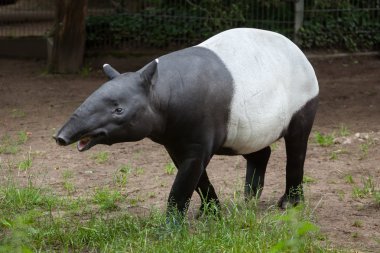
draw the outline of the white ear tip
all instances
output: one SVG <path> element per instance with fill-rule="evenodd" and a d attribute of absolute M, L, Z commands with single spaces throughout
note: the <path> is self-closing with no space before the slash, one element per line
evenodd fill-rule
<path fill-rule="evenodd" d="M 155 59 L 156 63 L 159 63 L 159 59 L 157 58 Z"/>
<path fill-rule="evenodd" d="M 104 63 L 106 64 L 103 64 L 103 68 L 107 67 L 108 66 L 110 65 L 108 63 Z"/>

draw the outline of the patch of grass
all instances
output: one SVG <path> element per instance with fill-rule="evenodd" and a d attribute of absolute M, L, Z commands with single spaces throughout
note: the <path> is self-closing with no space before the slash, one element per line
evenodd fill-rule
<path fill-rule="evenodd" d="M 117 208 L 116 202 L 121 199 L 122 196 L 120 192 L 111 190 L 107 188 L 102 188 L 104 189 L 96 189 L 93 200 L 95 203 L 99 205 L 102 210 L 113 210 Z"/>
<path fill-rule="evenodd" d="M 311 183 L 315 183 L 316 181 L 317 180 L 309 176 L 304 175 L 303 178 L 303 183 L 307 184 Z"/>
<path fill-rule="evenodd" d="M 11 113 L 11 117 L 14 118 L 23 118 L 27 115 L 26 114 L 23 110 L 19 109 L 13 109 Z"/>
<path fill-rule="evenodd" d="M 346 126 L 342 124 L 341 123 L 339 130 L 339 136 L 344 137 L 346 137 L 350 135 L 351 133 L 347 127 L 348 126 Z"/>
<path fill-rule="evenodd" d="M 79 72 L 79 74 L 83 77 L 87 77 L 91 74 L 92 68 L 92 67 L 88 65 L 84 65 Z"/>
<path fill-rule="evenodd" d="M 323 147 L 327 147 L 333 145 L 334 143 L 334 134 L 323 134 L 319 132 L 316 132 L 314 136 L 315 142 L 319 145 Z"/>
<path fill-rule="evenodd" d="M 362 221 L 358 220 L 355 220 L 352 225 L 352 226 L 356 227 L 361 228 L 363 225 Z"/>
<path fill-rule="evenodd" d="M 6 135 L 2 137 L 0 143 L 0 154 L 15 154 L 19 151 L 19 147 L 17 143 L 8 135 Z"/>
<path fill-rule="evenodd" d="M 26 142 L 29 138 L 29 134 L 25 131 L 19 131 L 18 133 L 17 144 L 21 145 L 22 144 L 26 143 Z"/>
<path fill-rule="evenodd" d="M 372 138 L 368 138 L 365 143 L 360 144 L 359 148 L 360 148 L 361 153 L 359 157 L 359 161 L 360 160 L 367 158 L 370 147 L 375 144 L 374 140 Z"/>
<path fill-rule="evenodd" d="M 63 171 L 62 176 L 64 181 L 63 184 L 63 188 L 68 192 L 66 193 L 71 194 L 75 192 L 75 186 L 73 182 L 70 180 L 74 178 L 73 172 L 68 170 L 64 170 L 66 171 Z"/>
<path fill-rule="evenodd" d="M 136 175 L 140 175 L 144 173 L 144 169 L 141 167 L 137 167 L 136 170 Z"/>
<path fill-rule="evenodd" d="M 345 149 L 337 149 L 339 150 L 335 150 L 330 153 L 330 160 L 337 160 L 339 156 L 338 155 L 344 154 L 348 154 L 349 152 Z"/>
<path fill-rule="evenodd" d="M 337 157 L 337 152 L 333 151 L 330 153 L 330 155 L 329 159 L 332 160 L 337 160 L 338 156 Z"/>
<path fill-rule="evenodd" d="M 28 133 L 25 131 L 19 131 L 17 135 L 18 136 L 11 137 L 11 136 L 7 134 L 3 136 L 2 137 L 0 140 L 0 154 L 16 154 L 19 150 L 19 146 L 25 143 L 26 143 L 29 138 L 29 133 Z"/>
<path fill-rule="evenodd" d="M 380 207 L 380 190 L 378 190 L 374 192 L 373 195 L 373 199 L 376 205 Z"/>
<path fill-rule="evenodd" d="M 124 165 L 120 167 L 115 174 L 114 179 L 116 184 L 120 187 L 125 187 L 127 184 L 130 173 L 131 175 L 132 169 L 129 165 Z"/>
<path fill-rule="evenodd" d="M 29 153 L 27 158 L 24 160 L 20 162 L 19 161 L 18 168 L 21 171 L 25 171 L 29 169 L 30 169 L 30 168 L 32 165 L 32 160 L 30 156 L 30 153 Z"/>
<path fill-rule="evenodd" d="M 354 182 L 353 178 L 351 174 L 349 174 L 345 176 L 344 177 L 345 182 L 349 184 L 353 184 Z"/>
<path fill-rule="evenodd" d="M 278 149 L 278 144 L 279 143 L 275 142 L 270 145 L 271 151 L 274 151 Z"/>
<path fill-rule="evenodd" d="M 156 193 L 154 192 L 149 192 L 148 194 L 148 198 L 155 198 L 156 197 Z"/>
<path fill-rule="evenodd" d="M 350 235 L 354 238 L 358 238 L 359 237 L 359 233 L 358 232 L 354 232 Z"/>
<path fill-rule="evenodd" d="M 93 155 L 92 157 L 98 164 L 102 164 L 106 163 L 109 159 L 109 153 L 106 151 L 103 151 L 99 152 Z"/>
<path fill-rule="evenodd" d="M 356 198 L 362 198 L 373 197 L 374 201 L 378 200 L 378 194 L 380 194 L 380 191 L 375 188 L 375 183 L 373 179 L 374 178 L 370 176 L 365 179 L 362 180 L 363 185 L 362 187 L 354 186 L 353 189 L 353 196 Z"/>
<path fill-rule="evenodd" d="M 30 181 L 26 187 L 19 187 L 12 182 L 8 182 L 7 184 L 0 186 L 0 213 L 3 213 L 0 217 L 0 223 L 11 219 L 13 215 L 39 210 L 48 210 L 57 206 L 58 205 L 58 201 L 55 196 L 51 195 L 48 190 L 40 188 L 35 187 Z M 1 244 L 1 228 L 0 230 L 0 246 Z"/>
<path fill-rule="evenodd" d="M 338 193 L 338 197 L 340 201 L 343 201 L 344 200 L 345 192 L 343 190 L 339 190 Z"/>
<path fill-rule="evenodd" d="M 173 175 L 175 172 L 176 168 L 173 162 L 171 162 L 165 165 L 165 170 L 166 174 L 171 175 Z"/>
<path fill-rule="evenodd" d="M 167 218 L 164 212 L 152 210 L 146 215 L 136 215 L 126 212 L 113 212 L 111 216 L 109 212 L 113 210 L 120 195 L 107 189 L 97 190 L 93 199 L 82 199 L 78 202 L 73 198 L 64 198 L 46 195 L 44 191 L 34 188 L 10 187 L 2 185 L 0 189 L 0 222 L 0 252 L 104 252 L 184 252 L 341 252 L 337 249 L 332 249 L 325 242 L 320 243 L 327 238 L 320 233 L 318 228 L 314 223 L 308 208 L 302 205 L 285 211 L 280 211 L 275 208 L 259 211 L 255 211 L 242 200 L 238 202 L 228 202 L 222 209 L 222 219 L 217 219 L 212 216 L 205 216 L 198 220 L 180 220 L 174 216 Z M 77 206 L 88 206 L 94 202 L 101 206 L 102 212 L 92 209 L 71 211 Z"/>

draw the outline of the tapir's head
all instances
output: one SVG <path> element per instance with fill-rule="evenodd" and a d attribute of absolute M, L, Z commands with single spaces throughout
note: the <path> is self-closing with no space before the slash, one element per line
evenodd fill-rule
<path fill-rule="evenodd" d="M 75 142 L 79 151 L 85 151 L 97 144 L 106 144 L 110 145 L 118 142 L 135 141 L 143 139 L 152 131 L 150 121 L 151 113 L 149 98 L 149 92 L 151 85 L 151 81 L 158 64 L 154 61 L 140 71 L 136 72 L 121 74 L 107 64 L 103 66 L 104 71 L 110 80 L 104 84 L 92 94 L 77 108 L 73 114 L 53 138 L 56 140 L 57 144 L 65 146 Z"/>

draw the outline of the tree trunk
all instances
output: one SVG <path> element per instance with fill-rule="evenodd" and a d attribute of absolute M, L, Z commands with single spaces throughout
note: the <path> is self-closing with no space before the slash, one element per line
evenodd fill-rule
<path fill-rule="evenodd" d="M 85 19 L 87 12 L 87 0 L 56 0 L 56 16 L 55 27 L 53 33 L 53 42 L 51 56 L 49 60 L 49 68 L 50 72 L 59 73 L 70 73 L 79 71 L 82 65 L 83 61 L 85 46 Z"/>

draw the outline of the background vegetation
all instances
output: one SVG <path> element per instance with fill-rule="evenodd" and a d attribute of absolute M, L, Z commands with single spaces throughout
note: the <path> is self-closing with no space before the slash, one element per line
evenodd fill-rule
<path fill-rule="evenodd" d="M 252 27 L 266 29 L 279 32 L 293 39 L 294 34 L 294 1 L 264 0 L 249 1 L 211 0 L 188 0 L 184 2 L 172 1 L 135 1 L 141 4 L 132 7 L 122 0 L 116 0 L 114 6 L 114 12 L 107 15 L 97 16 L 89 16 L 87 20 L 87 42 L 90 47 L 107 44 L 113 47 L 122 46 L 124 42 L 135 45 L 158 47 L 166 47 L 176 45 L 192 45 L 221 31 L 235 27 Z M 336 48 L 353 51 L 358 50 L 372 50 L 379 48 L 380 40 L 380 10 L 377 1 L 361 0 L 354 1 L 346 0 L 331 1 L 325 0 L 305 0 L 304 24 L 297 35 L 300 46 L 304 48 Z"/>

